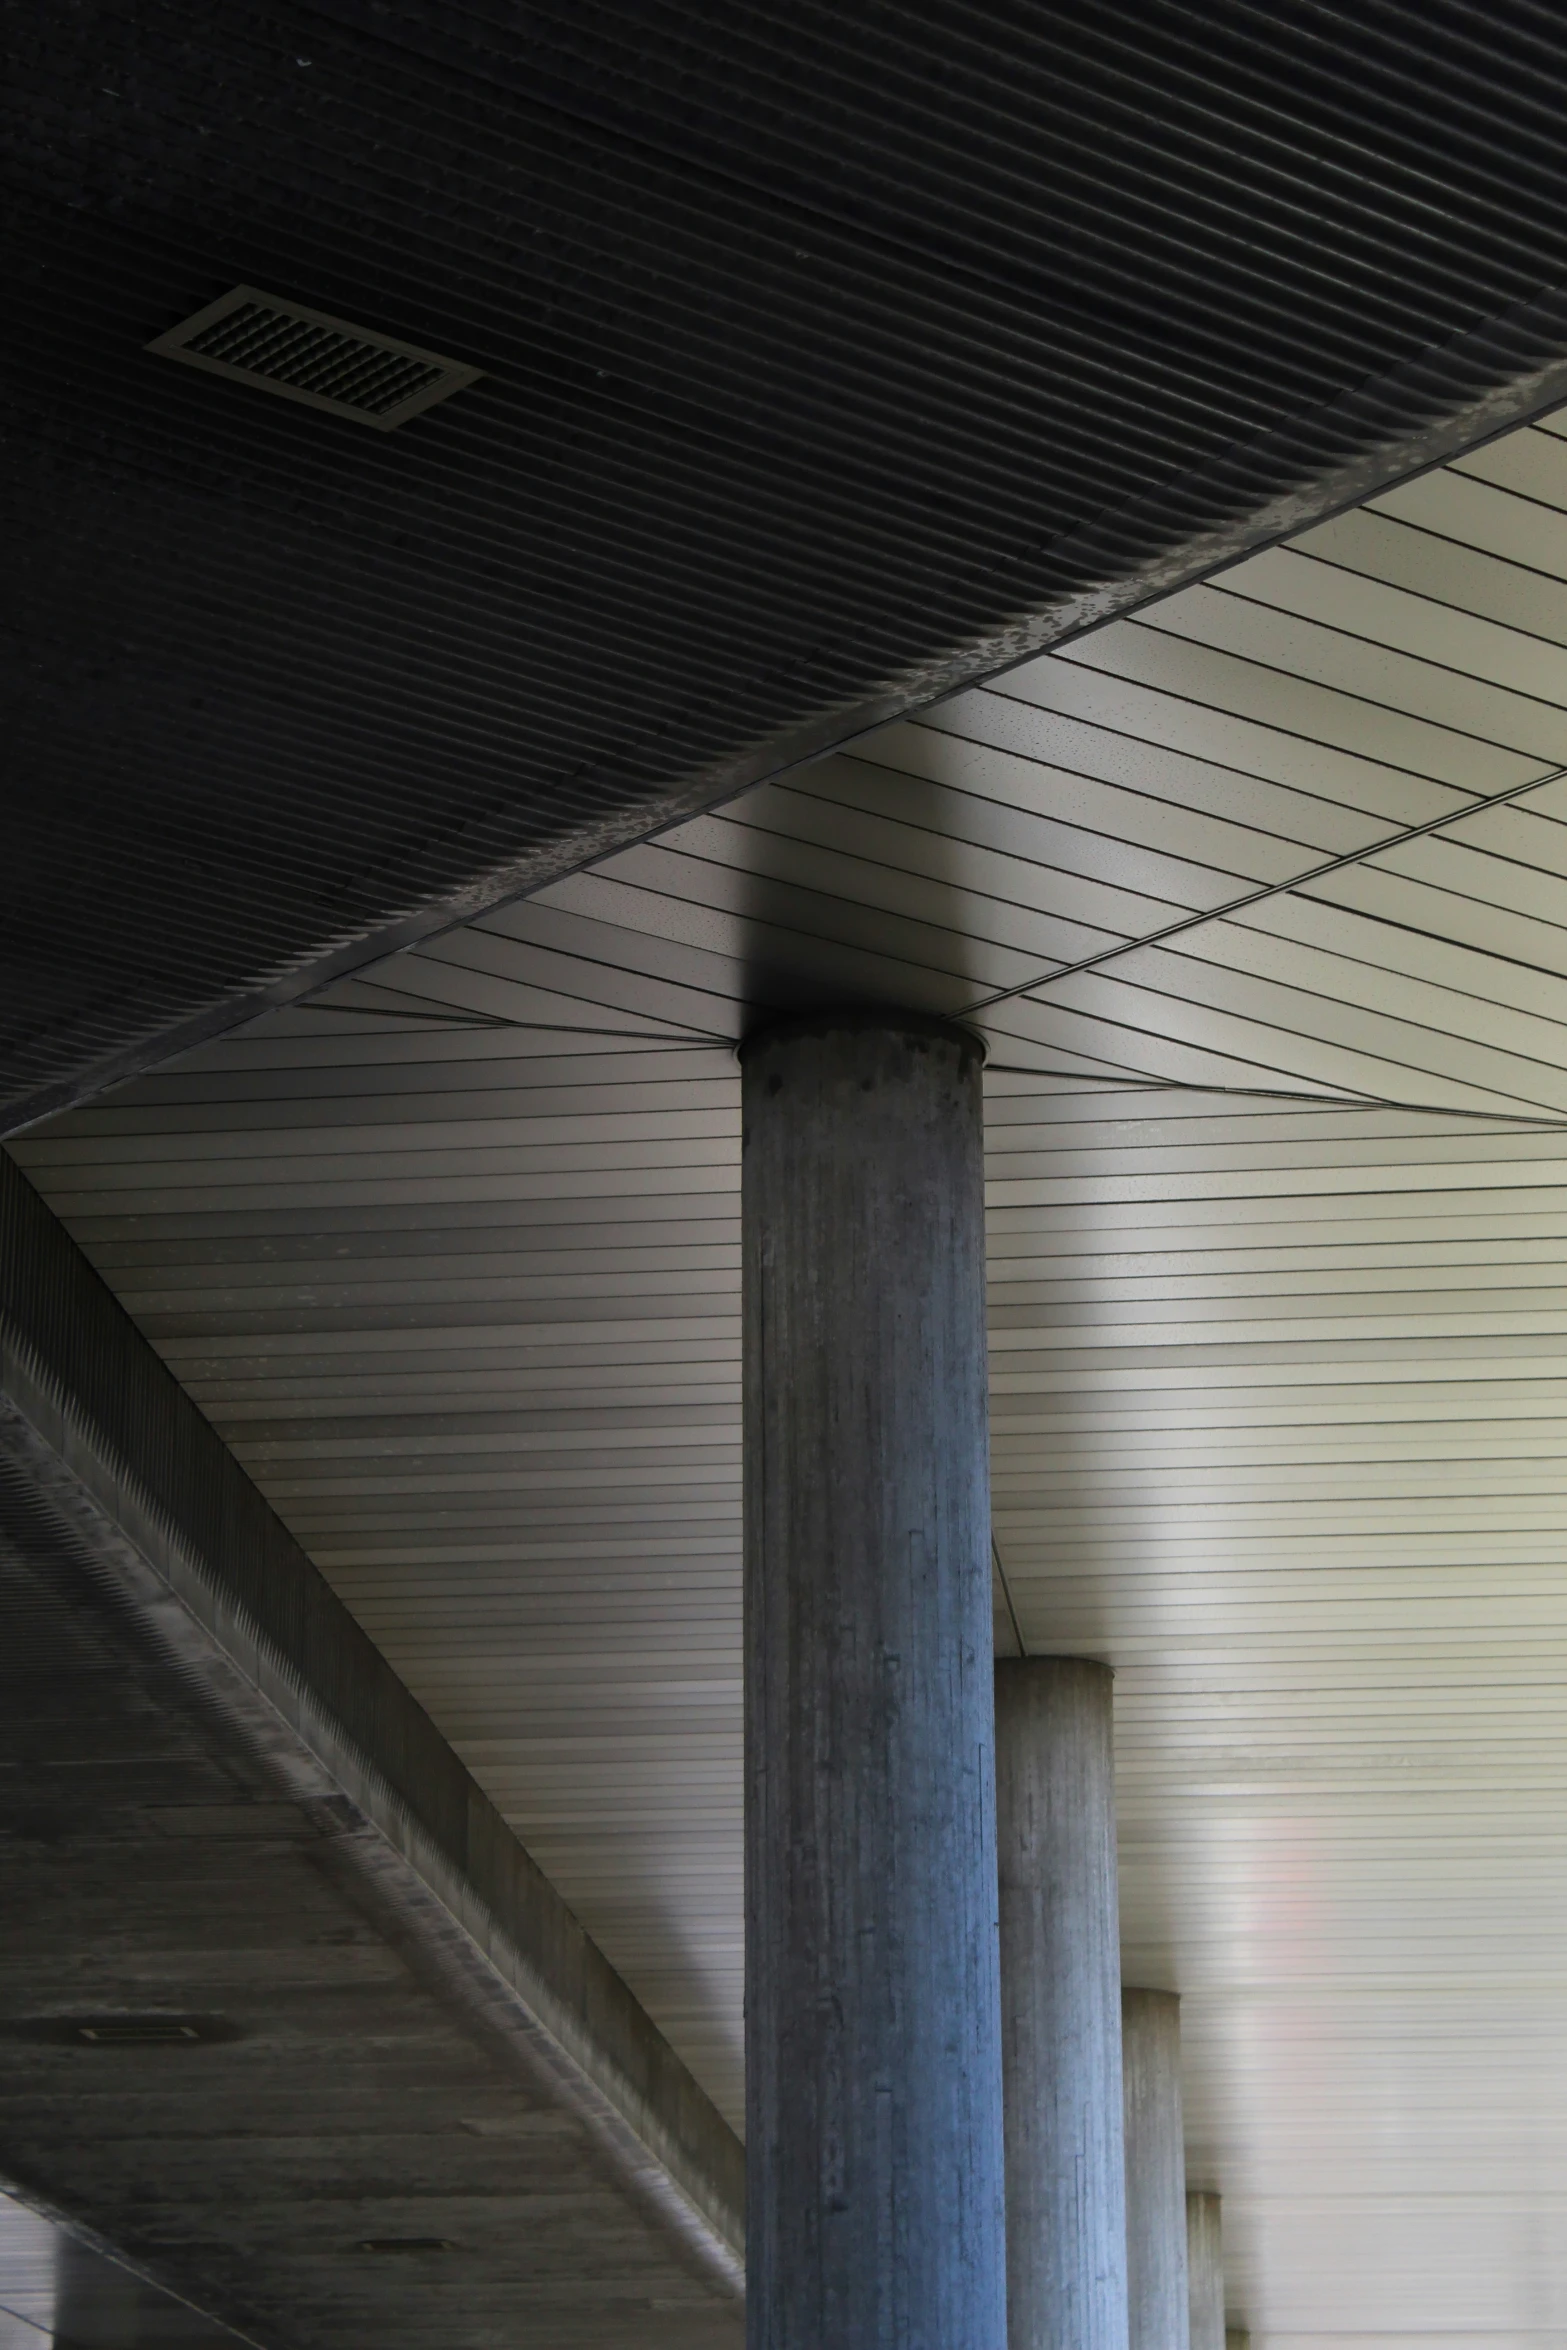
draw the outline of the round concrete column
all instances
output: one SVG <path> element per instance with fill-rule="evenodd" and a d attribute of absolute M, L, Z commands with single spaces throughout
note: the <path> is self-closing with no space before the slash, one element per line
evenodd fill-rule
<path fill-rule="evenodd" d="M 1189 2334 L 1190 2350 L 1226 2350 L 1225 2295 L 1221 2225 L 1221 2205 L 1219 2195 L 1209 2192 L 1188 2192 L 1186 2200 L 1187 2225 Z"/>
<path fill-rule="evenodd" d="M 1170 1993 L 1128 1988 L 1122 1998 L 1129 2331 L 1130 2350 L 1187 2350 L 1189 2327 L 1184 2145 L 1180 2071 L 1179 1999 Z"/>
<path fill-rule="evenodd" d="M 751 2350 L 1004 2350 L 1005 2294 L 985 1333 L 980 1048 L 967 1032 L 932 1020 L 848 1015 L 794 1020 L 754 1036 L 743 1049 L 744 1153 L 748 2334 Z"/>
<path fill-rule="evenodd" d="M 1128 2350 L 1118 1903 L 1112 1736 L 1112 1674 L 1102 1663 L 1043 1658 L 1001 1662 L 996 1669 L 998 1818 L 1005 2094 L 1009 2341 L 1013 2350 Z"/>

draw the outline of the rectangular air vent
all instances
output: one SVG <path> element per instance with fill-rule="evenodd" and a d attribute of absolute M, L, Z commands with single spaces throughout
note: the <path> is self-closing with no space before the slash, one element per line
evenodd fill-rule
<path fill-rule="evenodd" d="M 202 2036 L 198 2027 L 189 2021 L 172 2017 L 125 2016 L 78 2023 L 75 2034 L 82 2042 L 100 2046 L 140 2046 L 179 2044 L 199 2041 Z"/>
<path fill-rule="evenodd" d="M 452 2240 L 436 2237 L 390 2237 L 361 2239 L 355 2248 L 362 2253 L 389 2255 L 444 2253 L 455 2248 Z"/>
<path fill-rule="evenodd" d="M 183 2048 L 203 2043 L 232 2041 L 242 2036 L 239 2026 L 225 2016 L 121 2011 L 105 2015 L 57 2015 L 0 2022 L 0 2039 L 16 2038 L 30 2042 L 100 2049 L 147 2048 Z"/>
<path fill-rule="evenodd" d="M 388 431 L 479 378 L 482 371 L 242 285 L 146 345 L 148 350 Z"/>

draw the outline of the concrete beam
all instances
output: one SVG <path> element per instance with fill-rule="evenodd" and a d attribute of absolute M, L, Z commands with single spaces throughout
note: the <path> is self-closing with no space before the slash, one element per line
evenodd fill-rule
<path fill-rule="evenodd" d="M 151 2059 L 55 2053 L 87 2009 L 224 2007 L 233 2057 L 214 2047 L 148 2092 L 166 2138 L 255 2041 L 284 2033 L 253 2092 L 277 2100 L 296 2081 L 302 2109 L 276 2115 L 278 2144 L 332 2136 L 335 2088 L 354 2068 L 356 2027 L 384 2028 L 383 2073 L 465 2161 L 487 2142 L 496 2177 L 508 2146 L 564 2129 L 581 2195 L 569 2291 L 613 2305 L 594 2340 L 643 2342 L 661 2276 L 670 2308 L 733 2328 L 742 2281 L 743 2153 L 733 2133 L 464 1767 L 14 1166 L 0 1153 L 0 1535 L 18 1769 L 7 1776 L 31 1865 L 27 1934 L 9 1939 L 0 1976 L 0 2027 L 31 2051 L 0 2097 L 0 2168 L 27 2197 L 121 2247 L 136 2238 L 143 2271 L 244 2332 L 275 2299 L 293 2249 L 287 2241 L 209 2244 L 171 2207 L 148 2240 L 145 2215 L 160 2193 L 156 2159 L 113 2165 L 93 2138 L 93 2098 L 107 2096 L 121 2131 L 136 2118 L 122 2100 Z M 336 2340 L 316 2301 L 336 2298 L 348 2340 L 424 2341 L 404 2320 L 417 2295 L 356 2288 L 372 2271 L 349 2260 L 344 2275 L 304 2286 L 295 2339 Z M 435 2236 L 418 2212 L 442 2183 L 425 2170 L 402 2181 L 389 2152 L 376 2190 L 346 2214 L 341 2240 Z M 648 2283 L 629 2336 L 626 2289 L 594 2271 L 594 2212 Z M 314 1986 L 280 2022 L 275 1970 L 239 1959 L 287 1929 L 292 1966 Z M 489 2279 L 514 2319 L 539 2298 L 522 2276 L 535 2252 L 522 2217 L 503 2238 L 518 2277 Z M 199 1912 L 222 1884 L 228 1994 L 214 1996 Z M 395 2028 L 366 1989 L 390 1965 L 403 1989 Z M 80 1820 L 59 1790 L 92 1784 L 103 1816 Z M 482 2044 L 499 2109 L 461 2054 Z M 565 2333 L 533 2321 L 532 2341 L 577 2340 L 581 2308 Z M 447 2295 L 441 2343 L 458 2341 Z M 183 1960 L 166 1955 L 188 1927 Z"/>

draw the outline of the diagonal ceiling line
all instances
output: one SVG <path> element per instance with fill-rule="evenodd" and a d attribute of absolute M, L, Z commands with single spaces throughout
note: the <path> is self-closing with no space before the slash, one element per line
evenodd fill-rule
<path fill-rule="evenodd" d="M 1131 953 L 1160 944 L 1208 924 L 1219 923 L 1273 898 L 1296 893 L 1311 884 L 1482 813 L 1506 805 L 1567 777 L 1567 766 L 1558 766 L 1542 775 L 1393 833 L 1360 849 L 1336 856 L 1285 880 L 1251 889 L 1216 907 L 1195 911 L 1151 932 L 1118 943 L 1072 963 L 1058 966 L 1006 989 L 997 990 L 968 1004 L 955 1017 L 968 1019 L 1005 1001 L 1032 994 L 1035 990 L 1104 966 Z"/>
<path fill-rule="evenodd" d="M 1076 1091 L 1050 1099 L 1076 1099 L 1081 1094 L 1132 1092 L 1180 1093 L 1249 1101 L 1296 1103 L 1325 1111 L 1360 1110 L 1400 1113 L 1515 1127 L 1528 1131 L 1567 1131 L 1567 1119 L 1547 1113 L 1504 1112 L 1363 1093 L 1260 1086 L 1248 1087 L 1217 1082 L 1143 1077 L 1085 1078 L 1081 1072 L 1061 1071 L 986 1060 L 986 1073 L 1012 1075 L 1070 1083 Z"/>
<path fill-rule="evenodd" d="M 507 1016 L 339 1004 L 324 996 L 287 1008 L 357 1018 L 418 1021 L 430 1026 L 453 1029 L 513 1031 L 579 1037 L 618 1038 L 644 1045 L 651 1049 L 705 1047 L 733 1051 L 736 1040 L 722 1033 L 672 1027 L 668 1034 L 571 1022 L 517 1019 Z"/>
<path fill-rule="evenodd" d="M 996 1575 L 1003 1597 L 1020 1658 L 1026 1658 L 1029 1653 L 1023 1634 L 1011 1587 L 995 1536 L 992 1531 L 991 1542 L 991 1554 Z"/>

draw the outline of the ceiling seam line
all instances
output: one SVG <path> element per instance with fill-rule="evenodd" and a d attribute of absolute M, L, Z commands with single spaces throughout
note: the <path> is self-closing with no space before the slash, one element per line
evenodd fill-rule
<path fill-rule="evenodd" d="M 1381 700 L 1352 687 L 1334 684 L 1298 669 L 1283 667 L 1275 660 L 1268 660 L 1201 637 L 1159 627 L 1144 615 L 1158 609 L 1160 603 L 1176 600 L 1169 596 L 1115 615 L 1116 623 L 1129 629 L 1136 628 L 1159 644 L 1197 650 L 1287 684 L 1302 685 L 1342 703 L 1352 703 L 1371 711 L 1412 722 L 1464 744 L 1525 757 L 1531 754 L 1517 746 L 1441 719 L 1423 717 L 1402 704 Z M 1216 713 L 1231 720 L 1316 749 L 1336 749 L 1358 760 L 1419 781 L 1436 784 L 1445 781 L 1393 760 L 1371 760 L 1370 755 L 1351 751 L 1299 725 L 1287 725 L 1277 718 L 1261 719 L 1242 709 L 1227 708 L 1204 699 L 1198 694 L 1133 672 L 1073 659 L 1072 646 L 1087 639 L 1087 631 L 1083 636 L 1065 639 L 1058 650 L 1052 649 L 1048 657 L 1070 663 L 1077 672 L 1088 677 L 1135 687 L 1209 716 Z M 1477 678 L 1474 673 L 1458 671 L 1415 654 L 1404 654 L 1399 647 L 1384 647 L 1378 640 L 1335 629 L 1333 624 L 1316 622 L 1310 615 L 1297 614 L 1284 607 L 1263 604 L 1260 599 L 1244 597 L 1238 591 L 1224 590 L 1235 602 L 1248 604 L 1253 610 L 1269 612 L 1345 636 L 1346 640 L 1392 652 L 1431 668 L 1443 668 L 1446 673 L 1467 683 L 1491 683 L 1499 692 L 1510 693 L 1515 689 Z M 1191 583 L 1181 594 L 1189 593 L 1199 587 L 1221 592 L 1221 583 L 1245 564 L 1232 564 Z M 1255 553 L 1294 551 L 1299 541 L 1286 539 L 1269 548 L 1258 548 Z M 981 678 L 971 691 L 1001 694 L 999 684 Z M 1020 694 L 1004 697 L 1034 709 L 1049 708 Z M 1150 741 L 1160 748 L 1156 738 L 1129 734 L 1128 739 Z M 1470 790 L 1468 786 L 1445 783 L 1445 789 Z M 1365 510 L 1364 506 L 1348 509 L 1351 514 Z M 1520 694 L 1519 698 L 1539 700 L 1535 697 Z M 1327 519 L 1343 520 L 1342 514 Z M 1542 708 L 1556 707 L 1542 702 Z M 1298 786 L 1283 786 L 1289 789 L 1302 789 Z M 1087 725 L 1096 721 L 1078 720 Z M 1123 732 L 1118 728 L 1105 731 Z"/>
<path fill-rule="evenodd" d="M 992 1528 L 991 1537 L 991 1553 L 997 1577 L 1000 1584 L 1020 1658 L 1026 1658 L 1029 1654 L 1022 1632 L 1019 1618 L 995 1534 Z"/>
<path fill-rule="evenodd" d="M 1158 1026 L 1154 1015 L 1132 1002 L 1111 1009 L 1071 1003 L 1064 1007 L 1066 1017 L 1080 1027 L 1133 1037 L 1137 1049 L 1164 1048 L 1249 1068 L 1281 1082 L 1307 1083 L 1297 1057 L 1274 1060 L 1257 1047 L 1244 1050 L 1193 1045 L 1178 1026 Z M 1225 1017 L 1251 1029 L 1262 1028 L 1270 1041 L 1269 1052 L 1299 1045 L 1321 1046 L 1325 1040 L 1314 1030 L 1276 1012 L 1260 1020 L 1220 1005 Z M 1200 997 L 1180 993 L 1172 982 L 1156 974 L 1126 982 L 1130 996 L 1145 998 L 1166 1017 L 1169 1005 L 1185 1011 L 1217 1008 Z M 1365 1051 L 1338 1039 L 1333 1048 L 1340 1058 L 1346 1053 L 1358 1063 L 1372 1062 L 1380 1071 L 1393 1070 L 1421 1082 L 1436 1071 L 1404 1050 Z M 1511 1092 L 1499 1086 L 1459 1078 L 1454 1081 L 1468 1090 L 1535 1105 L 1535 1114 L 1546 1120 L 1560 1113 L 1560 1103 Z M 1559 1064 L 1466 1037 L 1457 1041 L 1512 1061 L 1524 1060 L 1559 1077 Z M 1307 986 L 1297 980 L 1268 983 L 1291 996 L 1331 1006 L 1338 1002 L 1317 985 Z M 1400 1030 L 1415 1030 L 1448 1045 L 1456 1040 L 1453 1033 L 1397 1013 L 1388 1016 Z M 1236 968 L 1214 955 L 1207 958 L 1206 967 L 1236 977 Z M 1022 1032 L 1001 1031 L 1013 1043 L 1030 1041 Z M 1022 999 L 1033 1008 L 1049 1008 L 1032 994 Z"/>
<path fill-rule="evenodd" d="M 1419 664 L 1463 684 L 1477 685 L 1514 698 L 1560 717 L 1561 702 L 1428 653 L 1414 652 L 1408 645 L 1330 620 L 1313 611 L 1253 595 L 1226 583 L 1241 576 L 1243 566 L 1201 584 L 1251 613 L 1266 614 L 1322 632 L 1350 645 Z M 1302 670 L 1282 667 L 1279 662 L 1205 637 L 1163 627 L 1139 614 L 1130 614 L 1127 622 L 1167 641 L 1192 645 L 1400 718 L 1415 715 L 1405 707 Z M 1485 612 L 1448 603 L 1402 583 L 1315 555 L 1299 539 L 1272 550 L 1337 571 L 1356 580 L 1497 630 L 1520 637 L 1529 645 L 1543 645 L 1559 653 L 1563 643 Z M 1468 741 L 1497 748 L 1496 739 L 1443 719 L 1422 718 L 1419 722 Z"/>
<path fill-rule="evenodd" d="M 1507 1112 L 1438 1104 L 1367 1094 L 1313 1092 L 1304 1088 L 1244 1087 L 1188 1080 L 1136 1077 L 1110 1081 L 1082 1077 L 1081 1073 L 1030 1069 L 1018 1065 L 987 1061 L 986 1068 L 994 1073 L 1055 1079 L 1077 1084 L 1082 1092 L 1157 1091 L 1217 1095 L 1227 1099 L 1295 1102 L 1325 1109 L 1371 1110 L 1519 1126 L 1530 1130 L 1567 1131 L 1567 1119 L 1546 1113 Z"/>
<path fill-rule="evenodd" d="M 1325 861 L 1284 881 L 1267 884 L 1214 908 L 1196 911 L 1165 927 L 1042 974 L 1031 980 L 974 1000 L 954 1016 L 961 1019 L 973 1017 L 1002 1003 L 1026 996 L 1033 1000 L 1035 990 L 1086 972 L 1208 924 L 1226 921 L 1260 903 L 1306 889 L 1309 885 L 1477 815 L 1508 804 L 1567 777 L 1566 765 L 1555 767 L 1544 774 L 1402 830 L 1368 846 Z"/>
<path fill-rule="evenodd" d="M 504 1027 L 533 1027 L 564 1032 L 588 1033 L 576 1022 L 525 1022 L 504 1014 L 472 1010 L 400 987 L 391 979 L 375 979 L 373 965 L 363 975 L 356 974 L 348 984 L 371 985 L 400 1000 L 396 1005 L 357 1008 L 370 1011 L 384 1010 L 394 1015 Z M 700 1036 L 710 1041 L 731 1042 L 713 1032 L 696 1031 L 668 1016 L 649 1011 L 640 1016 L 658 1026 L 641 1032 L 607 1031 L 603 1033 L 642 1034 L 657 1042 L 666 1037 L 678 1041 Z M 437 950 L 446 941 L 437 939 L 418 959 L 420 964 L 454 972 L 463 977 L 498 978 L 496 974 L 454 955 L 443 955 Z M 550 988 L 526 979 L 520 983 L 532 993 L 582 1003 L 595 1012 L 612 1011 L 615 1006 L 595 1001 L 590 995 L 577 996 L 570 987 Z M 463 930 L 487 937 L 498 937 L 526 948 L 536 942 L 486 930 L 480 920 L 463 926 Z M 590 968 L 600 970 L 616 968 L 590 960 Z M 332 1009 L 328 997 L 311 1000 Z M 681 982 L 664 981 L 665 986 L 682 986 Z M 346 1004 L 340 1008 L 351 1012 L 357 1007 Z M 502 985 L 520 984 L 501 978 Z M 586 957 L 574 956 L 573 961 L 589 961 Z"/>
<path fill-rule="evenodd" d="M 1301 685 L 1370 710 L 1416 723 L 1465 743 L 1492 749 L 1515 749 L 1513 745 L 1445 718 L 1424 717 L 1400 703 L 1386 700 L 1350 685 L 1337 684 L 1306 669 L 1282 666 L 1280 662 L 1203 636 L 1160 625 L 1146 615 L 1159 610 L 1157 603 L 1124 615 L 1125 625 L 1161 642 L 1197 649 L 1293 685 Z M 1365 633 L 1323 619 L 1313 613 L 1270 602 L 1226 585 L 1226 580 L 1240 575 L 1241 566 L 1193 584 L 1193 588 L 1207 588 L 1254 613 L 1264 613 L 1335 638 L 1342 643 L 1413 663 L 1466 685 L 1478 685 L 1529 703 L 1553 716 L 1560 716 L 1560 704 L 1536 694 Z M 1299 541 L 1292 541 L 1268 552 L 1299 554 Z M 1275 730 L 1302 740 L 1320 740 L 1281 726 Z M 1123 672 L 1105 668 L 1094 674 L 1122 678 Z M 1488 621 L 1487 614 L 1472 612 L 1466 616 L 1473 620 Z M 1182 695 L 1175 698 L 1195 703 L 1195 697 Z M 1500 629 L 1508 624 L 1489 622 Z"/>
<path fill-rule="evenodd" d="M 1304 541 L 1287 542 L 1284 550 L 1342 576 L 1383 588 L 1441 613 L 1480 622 L 1523 638 L 1528 644 L 1543 646 L 1556 654 L 1563 651 L 1563 640 L 1523 626 L 1515 620 L 1498 620 L 1493 613 L 1469 607 L 1432 592 L 1430 588 L 1417 588 L 1345 559 L 1304 547 Z M 1389 527 L 1424 537 L 1451 551 L 1478 553 L 1535 581 L 1559 588 L 1564 585 L 1563 576 L 1510 556 L 1501 556 L 1381 509 L 1371 500 L 1364 507 L 1352 511 L 1368 514 Z M 1260 599 L 1244 597 L 1239 590 L 1224 589 L 1238 602 L 1245 602 L 1258 609 L 1294 614 L 1291 607 L 1263 604 Z M 1498 681 L 1485 678 L 1480 672 L 1461 670 L 1450 664 L 1431 664 L 1445 668 L 1450 675 L 1473 682 L 1495 685 Z M 1381 644 L 1381 639 L 1359 638 L 1359 642 Z M 1394 645 L 1383 648 L 1403 653 L 1405 648 Z M 1524 698 L 1539 701 L 1543 698 L 1531 695 Z M 1548 705 L 1559 712 L 1560 704 Z M 1502 691 L 1516 690 L 1503 685 Z"/>
<path fill-rule="evenodd" d="M 421 1021 L 427 1025 L 480 1032 L 494 1030 L 619 1039 L 655 1048 L 689 1049 L 697 1046 L 732 1050 L 735 1039 L 715 1032 L 673 1030 L 668 1034 L 585 1026 L 577 1023 L 530 1021 L 487 1015 L 463 1016 L 379 1007 L 334 1004 L 329 998 L 321 997 L 281 1009 L 318 1011 L 333 1015 Z"/>

